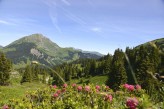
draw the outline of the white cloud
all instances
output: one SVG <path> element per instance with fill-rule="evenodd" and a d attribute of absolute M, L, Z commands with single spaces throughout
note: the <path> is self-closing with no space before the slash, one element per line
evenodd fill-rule
<path fill-rule="evenodd" d="M 13 23 L 8 21 L 2 20 L 0 20 L 0 24 L 11 25 L 13 25 Z"/>
<path fill-rule="evenodd" d="M 93 31 L 96 32 L 102 32 L 102 29 L 99 27 L 94 27 L 90 29 Z"/>

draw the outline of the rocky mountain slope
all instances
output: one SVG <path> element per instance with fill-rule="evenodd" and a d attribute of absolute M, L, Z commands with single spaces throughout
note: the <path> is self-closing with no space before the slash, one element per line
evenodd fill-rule
<path fill-rule="evenodd" d="M 7 57 L 11 59 L 15 66 L 20 67 L 29 63 L 31 63 L 31 61 L 37 61 L 40 63 L 51 66 L 60 64 L 65 62 L 69 62 L 82 58 L 99 58 L 103 55 L 97 53 L 91 52 L 84 52 L 80 50 L 72 48 L 62 48 L 52 41 L 41 34 L 33 34 L 29 36 L 26 36 L 20 39 L 15 41 L 7 46 L 4 47 L 3 50 Z"/>

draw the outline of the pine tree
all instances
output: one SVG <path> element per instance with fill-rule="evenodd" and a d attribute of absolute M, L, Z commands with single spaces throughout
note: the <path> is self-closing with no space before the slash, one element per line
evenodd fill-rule
<path fill-rule="evenodd" d="M 0 85 L 8 85 L 9 83 L 10 76 L 10 72 L 12 67 L 11 61 L 8 59 L 6 57 L 4 53 L 1 53 L 0 56 Z"/>
<path fill-rule="evenodd" d="M 134 69 L 135 61 L 135 50 L 133 49 L 128 48 L 130 47 L 126 47 L 125 55 L 127 56 L 125 59 L 125 67 L 127 75 L 128 80 L 128 84 L 136 84 L 136 80 L 135 82 L 136 78 L 133 76 L 135 76 L 134 72 L 135 68 Z"/>
<path fill-rule="evenodd" d="M 158 71 L 158 70 L 160 62 L 160 58 L 159 49 L 155 47 L 150 46 L 152 47 L 148 48 L 150 50 L 151 50 L 149 55 L 150 61 L 153 65 L 152 67 L 154 68 L 152 70 L 153 74 L 160 71 Z"/>
<path fill-rule="evenodd" d="M 39 65 L 33 65 L 34 69 L 32 72 L 33 74 L 33 81 L 39 81 L 39 76 L 37 75 L 41 72 L 40 71 Z"/>
<path fill-rule="evenodd" d="M 21 83 L 26 82 L 32 82 L 32 71 L 30 66 L 28 65 L 27 65 L 23 74 L 22 77 Z"/>
<path fill-rule="evenodd" d="M 127 77 L 124 65 L 124 53 L 121 51 L 123 50 L 117 49 L 114 54 L 112 62 L 112 66 L 111 73 L 109 73 L 109 78 L 107 82 L 107 83 L 112 89 L 117 90 L 121 84 L 123 84 L 127 82 Z"/>
<path fill-rule="evenodd" d="M 111 65 L 112 57 L 108 54 L 105 59 L 103 68 L 104 70 L 104 74 L 107 74 L 111 72 Z"/>
<path fill-rule="evenodd" d="M 90 61 L 90 70 L 89 71 L 90 75 L 95 76 L 96 74 L 96 61 L 94 59 Z"/>

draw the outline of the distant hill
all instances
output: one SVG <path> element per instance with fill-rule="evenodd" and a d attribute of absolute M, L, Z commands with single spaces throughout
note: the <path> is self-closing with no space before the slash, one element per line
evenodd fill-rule
<path fill-rule="evenodd" d="M 0 48 L 2 48 L 4 47 L 0 45 Z"/>
<path fill-rule="evenodd" d="M 150 46 L 150 44 L 153 45 L 151 44 L 155 44 L 157 48 L 158 47 L 163 53 L 164 51 L 164 38 L 159 38 L 161 39 L 158 39 L 151 41 L 145 43 L 137 46 L 136 48 L 137 48 L 142 45 L 146 46 Z"/>
<path fill-rule="evenodd" d="M 13 42 L 7 46 L 6 45 L 3 49 L 3 51 L 9 59 L 10 58 L 15 65 L 15 66 L 19 67 L 23 66 L 32 61 L 37 61 L 40 63 L 51 66 L 61 64 L 65 62 L 69 62 L 82 58 L 94 58 L 96 59 L 101 57 L 100 53 L 96 53 L 92 52 L 85 53 L 80 50 L 78 50 L 71 48 L 62 48 L 52 41 L 41 34 L 33 34 L 29 36 L 26 36 L 20 39 Z"/>

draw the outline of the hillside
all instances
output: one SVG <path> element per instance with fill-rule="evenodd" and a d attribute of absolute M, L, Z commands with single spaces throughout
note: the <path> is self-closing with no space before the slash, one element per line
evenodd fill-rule
<path fill-rule="evenodd" d="M 153 40 L 145 43 L 137 46 L 136 48 L 138 48 L 142 45 L 146 46 L 150 46 L 150 44 L 151 42 L 151 45 L 154 44 L 163 52 L 164 52 L 164 38 L 160 38 L 160 39 Z M 154 46 L 155 45 L 153 45 L 153 46 Z"/>
<path fill-rule="evenodd" d="M 25 65 L 30 62 L 35 60 L 43 64 L 51 66 L 61 64 L 65 62 L 69 62 L 82 58 L 94 58 L 96 59 L 102 57 L 99 55 L 95 54 L 91 52 L 85 53 L 79 50 L 78 50 L 71 48 L 62 48 L 52 41 L 41 34 L 33 34 L 29 36 L 26 36 L 20 39 L 13 42 L 7 46 L 6 45 L 3 49 L 3 52 L 8 56 L 6 57 L 10 58 L 16 67 L 20 66 L 20 67 Z"/>

